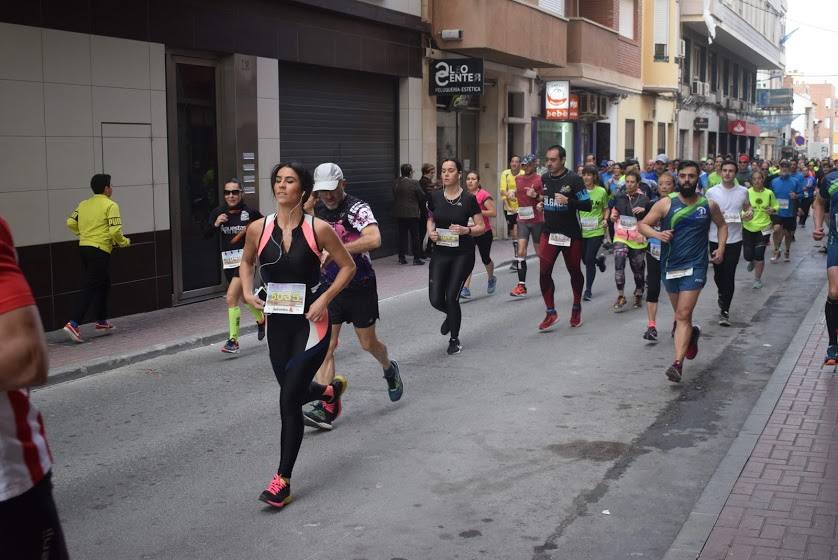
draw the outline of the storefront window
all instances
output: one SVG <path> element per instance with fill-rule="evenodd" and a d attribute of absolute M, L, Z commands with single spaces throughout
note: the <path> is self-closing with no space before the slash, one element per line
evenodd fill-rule
<path fill-rule="evenodd" d="M 570 122 L 560 122 L 543 120 L 539 119 L 536 124 L 536 137 L 534 143 L 536 155 L 540 158 L 543 164 L 545 160 L 545 151 L 551 146 L 557 144 L 565 148 L 567 155 L 565 164 L 568 168 L 572 168 L 575 160 L 574 153 L 574 123 Z"/>
<path fill-rule="evenodd" d="M 460 111 L 449 111 L 437 110 L 437 164 L 445 158 L 455 158 L 460 160 L 466 170 L 475 169 L 477 165 L 478 135 L 478 128 L 477 124 L 479 113 L 470 110 Z"/>

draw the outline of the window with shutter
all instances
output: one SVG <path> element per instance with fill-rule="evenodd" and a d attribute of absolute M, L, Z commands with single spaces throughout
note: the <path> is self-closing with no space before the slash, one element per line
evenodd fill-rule
<path fill-rule="evenodd" d="M 654 46 L 654 59 L 659 60 L 668 61 L 669 55 L 669 0 L 654 0 L 654 24 L 653 28 Z"/>
<path fill-rule="evenodd" d="M 620 0 L 619 7 L 619 34 L 630 39 L 634 39 L 635 34 L 634 31 L 635 19 L 634 15 L 635 7 L 635 0 Z"/>
<path fill-rule="evenodd" d="M 565 0 L 538 0 L 538 6 L 542 9 L 548 12 L 553 13 L 559 16 L 565 16 Z"/>

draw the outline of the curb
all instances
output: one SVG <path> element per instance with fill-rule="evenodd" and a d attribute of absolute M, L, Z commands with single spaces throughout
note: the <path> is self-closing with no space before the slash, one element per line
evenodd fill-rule
<path fill-rule="evenodd" d="M 169 355 L 225 341 L 229 334 L 224 330 L 175 340 L 169 343 L 156 345 L 144 350 L 126 354 L 97 359 L 90 362 L 85 365 L 73 365 L 51 370 L 48 375 L 47 386 L 77 379 L 155 358 L 164 355 Z M 248 325 L 240 328 L 240 333 L 243 335 L 257 332 L 255 325 Z M 508 266 L 512 263 L 514 259 L 509 259 L 495 264 L 496 268 Z M 529 255 L 527 260 L 535 259 L 535 255 Z"/>
<path fill-rule="evenodd" d="M 813 329 L 822 322 L 823 307 L 816 303 L 807 313 L 745 422 L 741 430 L 717 468 L 662 560 L 697 560 L 720 514 L 783 392 L 794 367 Z M 828 286 L 826 282 L 815 301 L 820 303 L 826 297 Z"/>
<path fill-rule="evenodd" d="M 49 386 L 103 372 L 155 358 L 159 356 L 173 354 L 183 351 L 218 343 L 226 340 L 228 335 L 227 331 L 220 331 L 211 333 L 175 340 L 170 343 L 156 345 L 144 350 L 126 354 L 97 359 L 90 362 L 86 365 L 74 365 L 50 371 L 46 385 Z M 256 332 L 256 325 L 248 325 L 240 328 L 240 334 L 244 335 Z"/>

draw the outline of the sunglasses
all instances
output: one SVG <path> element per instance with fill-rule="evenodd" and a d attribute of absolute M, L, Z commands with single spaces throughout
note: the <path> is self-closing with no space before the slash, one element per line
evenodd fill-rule
<path fill-rule="evenodd" d="M 233 195 L 237 195 L 241 194 L 241 190 L 224 190 L 225 197 L 226 196 Z"/>

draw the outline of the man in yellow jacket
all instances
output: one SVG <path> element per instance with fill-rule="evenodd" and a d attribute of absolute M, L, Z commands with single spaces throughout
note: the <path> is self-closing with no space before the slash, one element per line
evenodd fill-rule
<path fill-rule="evenodd" d="M 517 262 L 515 259 L 518 253 L 517 244 L 518 246 L 517 224 L 518 202 L 516 196 L 516 177 L 524 172 L 521 166 L 521 158 L 517 155 L 513 155 L 510 159 L 510 167 L 506 169 L 501 173 L 499 181 L 499 191 L 500 197 L 503 202 L 503 208 L 507 223 L 507 234 L 513 241 L 513 246 L 514 254 L 512 263 L 510 266 L 510 271 L 517 271 Z"/>
<path fill-rule="evenodd" d="M 79 248 L 83 272 L 82 290 L 70 321 L 64 326 L 64 330 L 72 340 L 79 343 L 83 342 L 79 328 L 84 319 L 89 307 L 93 304 L 97 330 L 109 330 L 114 327 L 107 319 L 107 299 L 111 284 L 110 275 L 110 255 L 113 247 L 128 247 L 131 241 L 123 235 L 119 205 L 111 199 L 113 193 L 110 174 L 95 174 L 90 181 L 94 195 L 80 203 L 76 209 L 67 219 L 67 226 L 73 234 L 79 236 Z"/>

